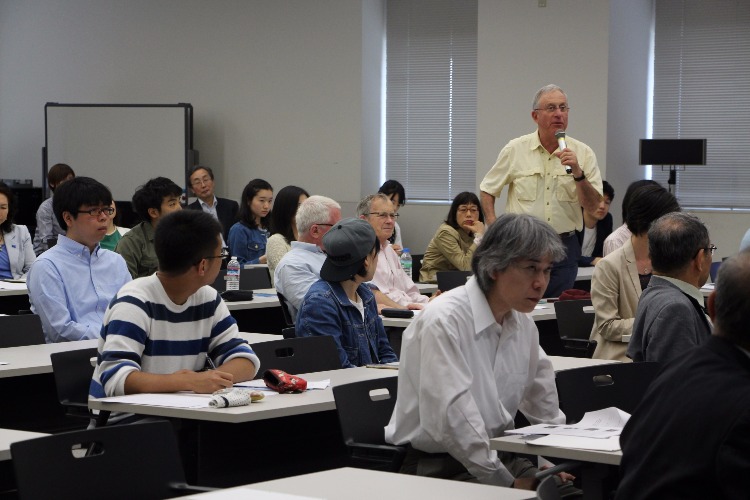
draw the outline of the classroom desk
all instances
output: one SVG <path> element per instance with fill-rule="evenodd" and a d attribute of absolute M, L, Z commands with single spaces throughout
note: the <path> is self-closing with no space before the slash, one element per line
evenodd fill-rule
<path fill-rule="evenodd" d="M 523 500 L 536 498 L 535 492 L 458 481 L 454 481 L 386 472 L 347 467 L 251 484 L 216 492 L 193 495 L 184 498 L 190 499 L 229 498 L 255 498 L 258 492 L 273 492 L 304 497 L 324 498 L 328 500 L 348 500 L 355 496 L 358 500 L 412 500 L 416 498 L 429 498 L 433 500 L 453 500 L 457 498 L 470 498 L 474 500 Z"/>
<path fill-rule="evenodd" d="M 0 349 L 0 362 L 7 362 L 7 365 L 0 365 L 0 378 L 15 377 L 48 373 L 52 373 L 52 368 L 50 356 L 51 353 L 96 347 L 98 346 L 99 339 L 36 345 Z M 247 340 L 250 344 L 281 339 L 281 335 L 240 332 L 240 336 Z"/>
<path fill-rule="evenodd" d="M 9 429 L 0 429 L 0 461 L 6 461 L 11 459 L 10 450 L 10 445 L 15 442 L 47 436 L 48 434 L 45 433 L 31 432 Z"/>
<path fill-rule="evenodd" d="M 132 413 L 163 417 L 214 422 L 235 423 L 248 422 L 332 410 L 336 410 L 331 387 L 322 390 L 313 390 L 298 394 L 284 394 L 270 396 L 259 402 L 247 406 L 217 409 L 211 408 L 176 408 L 135 405 L 127 403 L 108 403 L 97 399 L 89 400 L 89 407 L 93 409 Z M 325 371 L 299 375 L 309 381 L 317 381 L 330 379 L 332 386 L 365 380 L 398 376 L 398 369 L 355 368 Z"/>
<path fill-rule="evenodd" d="M 532 455 L 539 455 L 554 459 L 574 460 L 582 463 L 580 474 L 582 481 L 583 496 L 584 500 L 600 500 L 606 497 L 612 485 L 604 485 L 611 479 L 616 480 L 617 475 L 612 467 L 619 466 L 622 456 L 622 451 L 613 452 L 586 450 L 567 448 L 529 445 L 524 442 L 521 436 L 513 435 L 490 439 L 490 448 L 497 450 Z M 578 476 L 577 471 L 572 472 Z"/>

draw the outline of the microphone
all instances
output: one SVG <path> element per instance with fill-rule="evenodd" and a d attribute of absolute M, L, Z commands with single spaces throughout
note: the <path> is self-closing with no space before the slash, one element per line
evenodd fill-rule
<path fill-rule="evenodd" d="M 565 139 L 567 133 L 563 130 L 559 130 L 555 132 L 555 136 L 557 139 L 560 150 L 562 150 L 567 147 Z M 569 165 L 565 165 L 565 169 L 567 174 L 572 174 L 572 169 Z"/>

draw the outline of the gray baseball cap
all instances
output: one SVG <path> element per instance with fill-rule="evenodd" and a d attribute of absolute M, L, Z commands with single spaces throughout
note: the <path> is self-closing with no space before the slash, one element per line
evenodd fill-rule
<path fill-rule="evenodd" d="M 323 247 L 327 256 L 319 274 L 323 280 L 334 282 L 340 282 L 352 278 L 362 266 L 366 258 L 373 250 L 377 238 L 374 230 L 368 222 L 362 219 L 354 218 L 346 218 L 337 223 L 323 236 Z"/>

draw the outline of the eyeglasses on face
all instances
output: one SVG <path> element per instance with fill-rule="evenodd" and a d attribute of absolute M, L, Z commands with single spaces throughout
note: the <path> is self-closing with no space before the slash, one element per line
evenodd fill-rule
<path fill-rule="evenodd" d="M 551 104 L 543 108 L 535 108 L 534 111 L 543 111 L 550 114 L 554 113 L 558 108 L 561 113 L 565 113 L 569 112 L 570 108 L 567 104 L 555 105 Z"/>
<path fill-rule="evenodd" d="M 713 256 L 718 248 L 715 244 L 711 244 L 707 247 L 703 248 L 699 248 L 695 255 L 696 257 L 700 251 L 703 250 L 710 254 L 712 256 Z"/>
<path fill-rule="evenodd" d="M 398 219 L 399 215 L 398 213 L 384 212 L 372 212 L 370 213 L 366 213 L 363 215 L 370 216 L 374 216 L 381 219 L 386 219 L 390 218 L 396 220 Z"/>
<path fill-rule="evenodd" d="M 467 213 L 476 214 L 480 211 L 479 210 L 478 208 L 474 206 L 470 206 L 472 207 L 459 207 L 457 210 L 458 213 L 462 213 L 463 214 Z"/>
<path fill-rule="evenodd" d="M 87 214 L 92 217 L 98 217 L 102 214 L 109 216 L 114 215 L 115 209 L 111 207 L 99 207 L 97 208 L 93 208 L 85 210 L 74 210 L 73 215 L 83 214 Z"/>
<path fill-rule="evenodd" d="M 209 177 L 204 177 L 200 179 L 195 179 L 191 181 L 191 186 L 198 186 L 207 184 L 211 182 L 213 180 Z"/>
<path fill-rule="evenodd" d="M 224 260 L 228 258 L 230 256 L 229 251 L 227 248 L 222 248 L 220 255 L 216 256 L 205 256 L 204 259 L 220 259 Z"/>

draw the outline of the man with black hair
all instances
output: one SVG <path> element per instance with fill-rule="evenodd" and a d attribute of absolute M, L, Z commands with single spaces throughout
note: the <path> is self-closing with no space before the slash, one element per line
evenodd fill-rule
<path fill-rule="evenodd" d="M 181 209 L 180 199 L 183 191 L 176 183 L 164 177 L 158 177 L 150 180 L 145 184 L 137 189 L 132 199 L 133 208 L 142 221 L 122 237 L 118 243 L 115 251 L 123 256 L 127 264 L 129 272 L 134 279 L 140 277 L 149 276 L 157 270 L 158 262 L 154 247 L 154 229 L 160 218 L 170 213 Z"/>
<path fill-rule="evenodd" d="M 36 228 L 33 241 L 35 254 L 38 255 L 48 249 L 48 240 L 52 239 L 56 239 L 58 235 L 65 234 L 65 230 L 61 227 L 54 214 L 53 205 L 54 192 L 56 188 L 65 182 L 75 177 L 73 169 L 67 164 L 59 163 L 52 166 L 49 170 L 47 176 L 48 186 L 53 194 L 41 203 L 36 214 Z"/>
<path fill-rule="evenodd" d="M 77 177 L 66 182 L 58 187 L 53 200 L 53 211 L 62 229 L 67 233 L 58 237 L 58 244 L 40 255 L 29 270 L 27 280 L 31 310 L 40 316 L 47 343 L 99 338 L 106 306 L 121 286 L 131 280 L 124 260 L 114 252 L 100 248 L 99 243 L 106 233 L 109 216 L 112 212 L 112 195 L 108 188 L 95 180 L 87 177 Z"/>
<path fill-rule="evenodd" d="M 228 241 L 228 233 L 230 228 L 237 220 L 237 215 L 240 207 L 236 201 L 224 198 L 219 198 L 215 196 L 214 183 L 214 174 L 211 168 L 202 164 L 193 168 L 190 174 L 189 178 L 191 189 L 199 199 L 192 203 L 187 208 L 201 210 L 212 215 L 219 221 L 222 226 L 222 237 L 224 242 Z"/>
<path fill-rule="evenodd" d="M 218 275 L 222 260 L 228 257 L 222 246 L 220 224 L 210 215 L 199 211 L 187 210 L 164 216 L 156 229 L 154 244 L 159 264 L 157 273 L 133 281 L 119 290 L 106 311 L 99 348 L 99 354 L 90 389 L 90 395 L 97 398 L 124 394 L 187 391 L 209 393 L 232 386 L 236 382 L 252 379 L 259 369 L 260 362 L 246 341 L 238 336 L 237 325 L 217 291 L 210 286 Z M 208 371 L 201 371 L 206 367 L 217 367 Z"/>
<path fill-rule="evenodd" d="M 711 335 L 712 327 L 704 307 L 704 299 L 700 290 L 708 278 L 715 246 L 710 243 L 708 228 L 696 217 L 685 213 L 677 212 L 662 216 L 653 223 L 648 232 L 648 243 L 653 275 L 648 286 L 643 292 L 639 300 L 627 353 L 633 361 L 654 361 L 666 364 L 684 356 L 685 352 L 706 341 Z"/>

